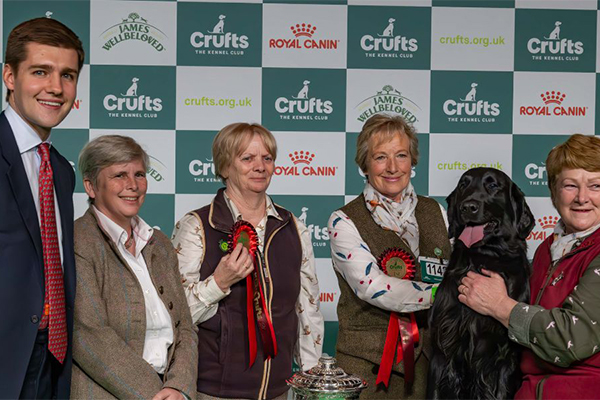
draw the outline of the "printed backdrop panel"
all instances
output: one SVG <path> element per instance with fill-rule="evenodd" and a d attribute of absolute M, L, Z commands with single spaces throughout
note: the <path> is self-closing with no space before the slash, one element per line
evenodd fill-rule
<path fill-rule="evenodd" d="M 410 123 L 420 132 L 429 132 L 429 122 L 430 70 L 377 70 L 349 69 L 347 79 L 346 132 L 360 132 L 365 121 L 374 114 L 383 113 L 402 116 L 406 121 Z"/>
<path fill-rule="evenodd" d="M 514 72 L 514 80 L 515 102 L 513 108 L 513 133 L 518 134 L 557 134 L 572 133 L 593 134 L 595 117 L 596 93 L 589 87 L 595 87 L 596 73 L 535 72 Z"/>
<path fill-rule="evenodd" d="M 176 41 L 177 33 L 176 14 L 177 4 L 173 2 L 115 1 L 91 1 L 91 15 L 90 34 L 91 60 L 92 64 L 135 65 L 175 65 L 176 59 Z"/>
<path fill-rule="evenodd" d="M 511 172 L 512 158 L 510 152 L 512 141 L 510 135 L 462 134 L 430 134 L 429 184 L 429 195 L 446 197 L 453 190 L 461 175 L 470 168 L 489 167 L 498 169 L 510 176 Z"/>
<path fill-rule="evenodd" d="M 513 50 L 514 40 L 514 9 L 480 8 L 468 8 L 434 7 L 432 18 L 432 70 L 473 70 L 496 71 L 512 71 L 514 56 Z"/>
<path fill-rule="evenodd" d="M 231 123 L 240 121 L 253 122 L 259 122 L 261 117 L 261 69 L 246 67 L 233 68 L 229 67 L 182 67 L 177 67 L 177 129 L 192 130 L 204 129 L 217 130 Z"/>
<path fill-rule="evenodd" d="M 268 67 L 338 68 L 346 68 L 347 6 L 325 5 L 264 4 L 263 9 L 263 66 Z"/>

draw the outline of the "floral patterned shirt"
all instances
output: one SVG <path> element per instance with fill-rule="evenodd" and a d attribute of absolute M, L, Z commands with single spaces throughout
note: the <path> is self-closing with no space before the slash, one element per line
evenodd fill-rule
<path fill-rule="evenodd" d="M 223 292 L 216 283 L 212 275 L 201 281 L 200 276 L 201 259 L 203 260 L 205 248 L 203 226 L 194 215 L 186 214 L 175 226 L 172 241 L 179 257 L 179 267 L 185 293 L 190 309 L 194 323 L 198 324 L 211 318 L 217 313 L 219 301 L 230 294 L 230 290 Z M 293 216 L 301 240 L 302 252 L 302 261 L 300 273 L 301 288 L 297 303 L 297 312 L 299 320 L 298 339 L 294 352 L 295 362 L 302 370 L 306 370 L 317 364 L 318 360 L 321 355 L 324 332 L 324 324 L 319 301 L 319 289 L 311 238 L 308 229 L 303 223 Z M 266 215 L 255 228 L 258 234 L 260 251 L 264 251 L 264 241 L 267 217 L 273 217 L 281 219 L 275 208 L 271 199 L 267 196 L 267 211 Z M 242 220 L 242 215 L 225 193 L 225 198 L 235 220 Z"/>
<path fill-rule="evenodd" d="M 328 223 L 332 260 L 334 269 L 341 274 L 357 296 L 362 300 L 376 307 L 386 310 L 404 313 L 417 311 L 430 308 L 432 303 L 431 298 L 431 284 L 395 278 L 387 275 L 378 267 L 376 256 L 372 254 L 368 246 L 362 239 L 358 230 L 352 220 L 342 210 L 336 210 L 331 216 Z M 446 210 L 440 205 L 444 222 L 448 226 Z"/>

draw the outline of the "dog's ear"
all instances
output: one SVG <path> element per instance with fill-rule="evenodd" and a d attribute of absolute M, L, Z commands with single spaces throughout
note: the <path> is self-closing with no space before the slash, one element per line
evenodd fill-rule
<path fill-rule="evenodd" d="M 457 200 L 458 190 L 456 187 L 453 192 L 446 198 L 447 206 L 448 204 L 447 213 L 449 226 L 448 229 L 448 237 L 453 238 L 457 237 L 460 233 L 460 226 L 458 220 L 458 207 Z"/>
<path fill-rule="evenodd" d="M 510 198 L 515 214 L 515 223 L 519 237 L 523 240 L 527 238 L 529 234 L 535 226 L 535 220 L 531 211 L 525 200 L 525 196 L 518 186 L 513 182 L 511 182 Z"/>

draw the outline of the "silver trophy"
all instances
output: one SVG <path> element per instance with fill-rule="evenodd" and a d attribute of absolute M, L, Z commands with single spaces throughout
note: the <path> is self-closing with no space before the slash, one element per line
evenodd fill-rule
<path fill-rule="evenodd" d="M 324 354 L 319 360 L 318 364 L 306 372 L 299 372 L 287 380 L 287 384 L 292 388 L 295 400 L 311 400 L 358 399 L 362 390 L 367 387 L 367 383 L 358 376 L 346 374 L 341 368 L 337 367 L 335 358 Z"/>

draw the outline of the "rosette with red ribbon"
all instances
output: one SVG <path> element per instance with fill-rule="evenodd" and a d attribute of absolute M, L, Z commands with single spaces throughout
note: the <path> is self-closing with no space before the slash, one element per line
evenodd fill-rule
<path fill-rule="evenodd" d="M 249 251 L 251 256 L 254 258 L 258 247 L 258 235 L 255 229 L 250 223 L 246 221 L 240 220 L 233 225 L 231 234 L 229 236 L 229 247 L 228 245 L 229 252 L 232 252 L 236 245 L 240 243 Z"/>
<path fill-rule="evenodd" d="M 264 292 L 261 284 L 262 262 L 262 257 L 258 248 L 258 236 L 253 226 L 249 223 L 245 221 L 238 221 L 233 225 L 231 233 L 229 236 L 229 252 L 230 254 L 239 242 L 248 250 L 252 258 L 254 268 L 253 272 L 246 277 L 247 297 L 247 313 L 248 329 L 249 351 L 249 364 L 250 368 L 254 364 L 257 352 L 256 325 L 255 321 L 257 322 L 261 339 L 263 351 L 266 358 L 274 358 L 277 354 L 277 345 L 273 325 L 266 304 Z"/>
<path fill-rule="evenodd" d="M 414 259 L 406 250 L 395 247 L 386 250 L 378 257 L 378 264 L 383 271 L 387 275 L 401 279 L 414 279 L 416 269 Z"/>
<path fill-rule="evenodd" d="M 389 383 L 395 353 L 397 354 L 396 363 L 404 362 L 404 377 L 405 387 L 410 387 L 414 380 L 414 348 L 419 340 L 419 335 L 414 312 L 408 315 L 391 312 L 382 356 L 379 371 L 377 376 L 376 385 L 382 383 L 387 387 Z M 410 280 L 414 279 L 416 271 L 414 257 L 401 248 L 394 247 L 386 250 L 377 258 L 378 264 L 381 269 L 386 275 L 400 279 L 405 279 Z"/>

